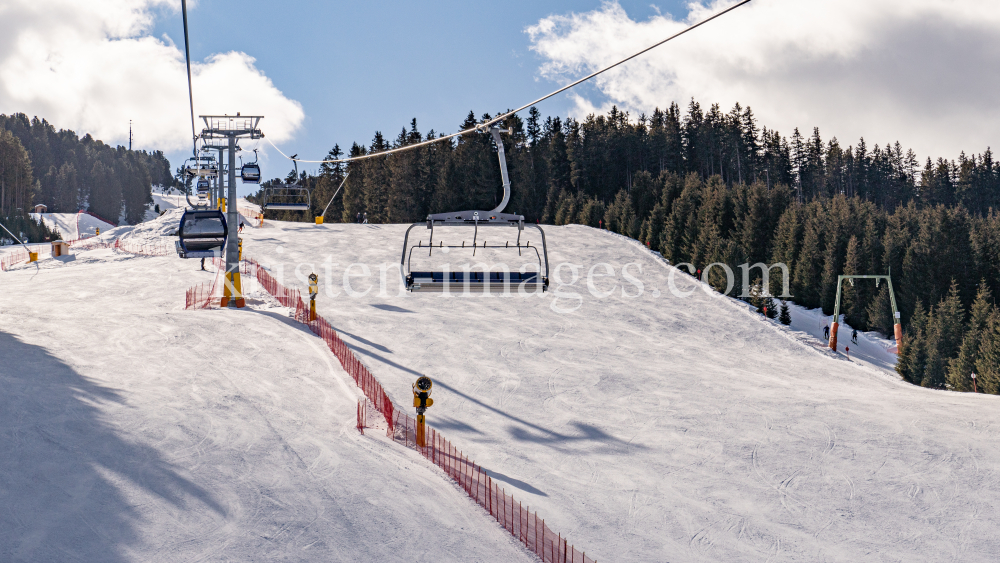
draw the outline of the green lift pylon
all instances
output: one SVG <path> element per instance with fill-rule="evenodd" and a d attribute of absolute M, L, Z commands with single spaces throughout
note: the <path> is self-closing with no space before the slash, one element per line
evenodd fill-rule
<path fill-rule="evenodd" d="M 887 281 L 888 285 L 889 294 L 893 311 L 894 323 L 894 335 L 897 347 L 897 353 L 902 339 L 901 316 L 898 310 L 891 280 L 891 275 L 839 275 L 838 280 L 834 314 L 830 332 L 829 346 L 832 350 L 837 351 L 837 333 L 839 325 L 839 321 L 842 283 L 844 279 L 875 279 L 877 288 L 879 280 L 883 279 Z"/>

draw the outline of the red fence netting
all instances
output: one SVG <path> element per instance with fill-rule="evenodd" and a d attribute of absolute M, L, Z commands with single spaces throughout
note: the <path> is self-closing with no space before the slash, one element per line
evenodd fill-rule
<path fill-rule="evenodd" d="M 116 239 L 112 246 L 115 250 L 138 255 L 153 256 L 165 256 L 173 254 L 175 251 L 174 245 L 169 242 L 161 241 L 138 239 L 140 240 Z"/>
<path fill-rule="evenodd" d="M 260 285 L 283 305 L 295 310 L 295 319 L 308 325 L 313 333 L 322 338 L 374 407 L 384 418 L 387 424 L 387 435 L 394 441 L 415 450 L 444 471 L 507 530 L 545 563 L 597 563 L 572 545 L 559 533 L 553 532 L 537 514 L 517 501 L 494 482 L 487 472 L 466 456 L 433 428 L 428 428 L 425 445 L 421 447 L 416 444 L 416 419 L 396 407 L 378 381 L 339 336 L 333 327 L 322 316 L 310 322 L 308 309 L 299 291 L 286 288 L 253 259 L 244 260 L 245 269 L 244 273 L 255 277 Z M 365 404 L 358 402 L 358 428 L 362 433 L 367 415 Z"/>
<path fill-rule="evenodd" d="M 28 252 L 23 249 L 15 251 L 0 259 L 0 271 L 5 271 L 12 266 L 21 262 L 27 262 L 29 258 Z"/>
<path fill-rule="evenodd" d="M 241 215 L 247 219 L 257 223 L 252 226 L 257 227 L 261 226 L 260 225 L 260 220 L 261 212 L 247 207 L 238 207 L 237 211 Z"/>
<path fill-rule="evenodd" d="M 114 226 L 118 226 L 118 222 L 108 220 L 90 211 L 86 210 L 80 210 L 77 214 L 86 214 L 99 220 Z M 78 220 L 79 222 L 79 217 Z M 79 233 L 79 228 L 78 231 Z"/>

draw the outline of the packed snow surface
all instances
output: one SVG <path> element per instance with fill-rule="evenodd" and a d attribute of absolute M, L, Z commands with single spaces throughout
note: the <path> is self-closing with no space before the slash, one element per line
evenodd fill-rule
<path fill-rule="evenodd" d="M 245 235 L 245 250 L 284 273 L 285 284 L 305 289 L 306 276 L 315 269 L 322 281 L 318 308 L 353 346 L 400 404 L 408 402 L 410 385 L 419 373 L 435 379 L 434 402 L 427 418 L 519 498 L 598 561 L 994 561 L 1000 558 L 1000 500 L 998 431 L 1000 397 L 927 390 L 898 380 L 888 342 L 861 334 L 857 346 L 850 342 L 850 327 L 840 328 L 841 352 L 831 353 L 819 339 L 825 319 L 819 312 L 793 307 L 793 328 L 765 320 L 742 303 L 702 290 L 704 285 L 672 268 L 633 240 L 583 226 L 546 227 L 552 270 L 562 265 L 545 297 L 400 294 L 397 273 L 406 225 L 315 225 L 271 222 Z M 466 248 L 437 257 L 456 270 L 487 258 Z M 513 240 L 517 233 L 480 229 L 479 242 Z M 434 235 L 446 245 L 472 242 L 470 232 Z M 421 242 L 425 256 L 428 231 L 420 225 L 409 233 Z M 532 262 L 507 253 L 512 269 Z M 573 264 L 580 277 L 570 286 Z"/>
<path fill-rule="evenodd" d="M 74 251 L 70 258 L 47 259 L 0 274 L 0 488 L 0 561 L 174 562 L 179 561 L 438 561 L 529 562 L 532 556 L 460 491 L 415 453 L 395 446 L 374 430 L 362 437 L 355 428 L 358 391 L 324 344 L 248 283 L 250 306 L 243 310 L 183 311 L 184 288 L 214 278 L 212 273 L 198 271 L 198 261 L 130 256 L 108 250 Z"/>
<path fill-rule="evenodd" d="M 49 228 L 59 232 L 63 240 L 74 240 L 85 237 L 94 237 L 99 228 L 104 233 L 115 226 L 85 213 L 47 213 L 41 214 L 31 213 L 30 216 L 36 220 L 41 219 Z"/>
<path fill-rule="evenodd" d="M 633 241 L 582 226 L 546 227 L 553 283 L 544 297 L 414 294 L 398 291 L 404 225 L 267 223 L 244 231 L 244 252 L 266 264 L 286 285 L 304 290 L 310 271 L 320 275 L 319 309 L 363 359 L 399 405 L 409 405 L 411 382 L 424 373 L 435 381 L 428 421 L 486 469 L 498 483 L 596 561 L 995 561 L 999 558 L 998 397 L 926 390 L 901 382 L 892 370 L 891 342 L 862 334 L 856 346 L 843 326 L 840 346 L 851 345 L 851 357 L 824 348 L 821 313 L 793 307 L 791 329 L 764 319 L 740 303 L 710 292 Z M 357 391 L 319 340 L 288 319 L 288 314 L 250 284 L 247 310 L 183 311 L 183 289 L 212 277 L 190 260 L 120 256 L 101 249 L 0 273 L 0 378 L 3 382 L 0 490 L 0 560 L 345 560 L 514 561 L 531 559 L 490 518 L 425 461 L 371 431 L 362 437 L 353 429 Z M 453 268 L 506 256 L 513 268 L 531 264 L 532 256 L 460 248 L 413 260 L 447 262 Z M 165 215 L 128 236 L 159 237 L 176 217 Z M 472 233 L 443 232 L 445 245 L 472 241 Z M 516 234 L 482 229 L 490 244 Z M 410 241 L 427 244 L 427 229 L 416 227 Z"/>

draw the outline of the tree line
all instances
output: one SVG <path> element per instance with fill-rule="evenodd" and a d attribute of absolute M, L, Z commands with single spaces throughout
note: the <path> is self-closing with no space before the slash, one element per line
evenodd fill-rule
<path fill-rule="evenodd" d="M 47 206 L 48 212 L 72 213 L 81 210 L 88 210 L 115 223 L 123 216 L 126 222 L 134 224 L 142 221 L 147 207 L 152 201 L 152 185 L 173 185 L 169 161 L 161 151 L 132 151 L 122 146 L 111 147 L 87 134 L 80 138 L 74 131 L 56 128 L 45 120 L 19 113 L 8 116 L 0 114 L 0 130 L 17 140 L 26 156 L 32 180 L 20 183 L 9 197 L 0 198 L 0 214 L 5 216 L 17 213 L 18 208 L 23 214 L 33 205 L 41 203 Z M 4 150 L 8 144 L 0 143 L 0 150 Z M 18 151 L 10 149 L 12 155 Z"/>
<path fill-rule="evenodd" d="M 989 149 L 978 155 L 921 160 L 898 142 L 871 145 L 863 138 L 853 145 L 843 145 L 835 137 L 824 141 L 817 127 L 806 137 L 797 128 L 789 138 L 758 123 L 751 109 L 737 104 L 727 113 L 714 104 L 706 110 L 693 99 L 684 111 L 676 103 L 634 119 L 618 109 L 580 119 L 541 116 L 533 107 L 524 120 L 512 115 L 498 125 L 512 132 L 502 135 L 514 194 L 506 211 L 524 214 L 528 220 L 560 225 L 574 223 L 609 229 L 642 241 L 674 263 L 690 262 L 696 272 L 709 264 L 784 263 L 789 267 L 792 300 L 832 315 L 838 274 L 891 274 L 906 333 L 898 369 L 907 380 L 930 387 L 966 389 L 943 368 L 959 357 L 966 331 L 976 329 L 974 303 L 979 295 L 995 296 L 1000 289 L 1000 188 L 1000 170 Z M 343 164 L 324 164 L 315 176 L 302 173 L 298 181 L 313 190 L 311 212 L 286 214 L 276 218 L 308 220 L 320 213 L 348 171 L 348 179 L 325 219 L 351 222 L 364 215 L 372 223 L 416 222 L 432 212 L 468 209 L 492 209 L 503 197 L 495 146 L 488 132 L 478 131 L 457 139 L 387 156 Z M 846 322 L 859 329 L 892 333 L 893 318 L 886 285 L 860 280 L 843 288 L 842 307 Z M 358 156 L 436 138 L 436 132 L 420 133 L 415 119 L 391 139 L 377 131 L 369 146 L 353 144 L 347 154 Z M 459 126 L 464 130 L 492 116 L 471 112 Z M 709 282 L 722 291 L 727 281 L 721 269 L 713 269 Z M 771 275 L 771 293 L 780 294 L 780 276 Z M 954 310 L 947 329 L 935 318 Z M 988 341 L 992 334 L 980 326 L 975 338 Z M 745 293 L 737 274 L 732 294 Z M 344 151 L 336 145 L 327 158 L 340 158 Z M 997 360 L 1000 367 L 1000 325 L 997 321 Z M 761 280 L 755 269 L 752 286 Z"/>

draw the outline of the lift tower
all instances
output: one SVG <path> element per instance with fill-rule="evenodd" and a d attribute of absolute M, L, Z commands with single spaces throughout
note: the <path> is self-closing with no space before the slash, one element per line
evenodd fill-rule
<path fill-rule="evenodd" d="M 219 173 L 215 180 L 212 190 L 212 196 L 209 205 L 210 210 L 219 208 L 219 201 L 223 196 L 225 188 L 225 178 L 224 174 L 227 172 L 228 166 L 224 164 L 225 160 L 224 156 L 228 148 L 228 143 L 226 139 L 213 139 L 204 141 L 201 150 L 205 152 L 214 151 L 217 156 L 217 160 L 219 168 Z M 237 152 L 241 151 L 238 144 Z"/>
<path fill-rule="evenodd" d="M 233 227 L 229 229 L 225 250 L 226 255 L 224 296 L 221 303 L 222 307 L 243 307 L 244 303 L 240 280 L 237 226 L 239 221 L 238 215 L 235 173 L 236 167 L 236 147 L 238 138 L 260 139 L 264 137 L 257 125 L 264 116 L 242 116 L 238 113 L 234 116 L 200 116 L 204 121 L 206 126 L 201 135 L 201 139 L 227 139 L 228 148 L 228 166 L 227 223 Z"/>

